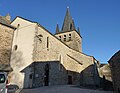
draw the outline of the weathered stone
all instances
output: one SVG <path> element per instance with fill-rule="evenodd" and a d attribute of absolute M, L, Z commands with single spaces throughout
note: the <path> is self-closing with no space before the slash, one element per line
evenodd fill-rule
<path fill-rule="evenodd" d="M 109 62 L 111 70 L 113 83 L 113 86 L 116 93 L 120 93 L 120 49 L 118 52 L 114 54 L 108 62 Z"/>
<path fill-rule="evenodd" d="M 15 17 L 17 18 L 10 24 L 13 26 L 17 27 L 14 34 L 12 50 L 11 61 L 11 65 L 13 69 L 13 70 L 10 75 L 11 77 L 11 84 L 15 84 L 19 86 L 21 88 L 29 88 L 42 86 L 47 85 L 54 85 L 67 84 L 86 85 L 99 86 L 99 76 L 97 64 L 98 64 L 97 60 L 92 56 L 87 55 L 83 53 L 82 52 L 82 39 L 79 33 L 73 29 L 71 30 L 73 31 L 65 31 L 65 32 L 54 35 L 52 34 L 42 26 L 36 22 L 32 22 L 23 18 L 19 17 Z M 14 80 L 17 78 L 19 80 Z M 59 38 L 61 35 L 61 41 L 60 38 Z"/>
<path fill-rule="evenodd" d="M 10 58 L 12 45 L 13 35 L 14 29 L 11 25 L 11 28 L 10 25 L 7 20 L 6 19 L 2 19 L 4 18 L 0 16 L 0 72 L 1 70 L 4 71 L 9 71 L 13 69 L 10 69 Z M 5 23 L 6 21 L 6 25 Z M 8 23 L 9 25 L 7 25 Z"/>

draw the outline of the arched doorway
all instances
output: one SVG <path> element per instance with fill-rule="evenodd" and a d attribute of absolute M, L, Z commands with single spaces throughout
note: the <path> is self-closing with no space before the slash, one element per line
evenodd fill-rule
<path fill-rule="evenodd" d="M 73 80 L 72 81 L 72 76 L 70 75 L 68 75 L 68 84 L 72 84 Z"/>
<path fill-rule="evenodd" d="M 49 85 L 49 64 L 46 64 L 45 67 L 44 80 L 44 85 L 47 86 Z"/>

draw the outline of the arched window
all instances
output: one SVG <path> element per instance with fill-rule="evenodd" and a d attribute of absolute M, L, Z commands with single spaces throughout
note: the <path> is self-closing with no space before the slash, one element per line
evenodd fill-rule
<path fill-rule="evenodd" d="M 14 45 L 14 49 L 15 51 L 19 48 L 18 47 L 17 45 Z"/>

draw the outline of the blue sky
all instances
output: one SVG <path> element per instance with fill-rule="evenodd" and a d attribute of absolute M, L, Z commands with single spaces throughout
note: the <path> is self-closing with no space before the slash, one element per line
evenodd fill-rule
<path fill-rule="evenodd" d="M 75 22 L 76 27 L 80 27 L 82 38 L 83 36 L 83 45 L 82 50 L 83 48 L 83 53 L 93 56 L 98 60 L 103 63 L 107 63 L 111 56 L 120 49 L 120 0 L 0 0 L 0 15 L 5 16 L 8 12 L 12 17 L 12 21 L 16 16 L 20 16 L 29 20 L 38 22 L 52 33 L 54 34 L 55 32 L 56 25 L 58 22 L 60 29 L 62 25 L 66 11 L 67 6 L 69 6 L 71 15 L 73 18 Z"/>

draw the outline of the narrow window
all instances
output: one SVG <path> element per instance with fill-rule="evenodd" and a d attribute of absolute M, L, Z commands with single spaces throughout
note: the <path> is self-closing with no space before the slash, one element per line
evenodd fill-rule
<path fill-rule="evenodd" d="M 71 34 L 69 34 L 69 40 L 71 40 Z"/>
<path fill-rule="evenodd" d="M 66 41 L 66 38 L 64 38 L 64 41 Z"/>
<path fill-rule="evenodd" d="M 66 35 L 64 35 L 64 41 L 66 41 Z"/>
<path fill-rule="evenodd" d="M 49 37 L 47 37 L 47 48 L 49 48 Z"/>

